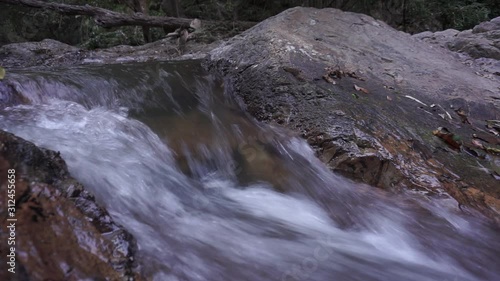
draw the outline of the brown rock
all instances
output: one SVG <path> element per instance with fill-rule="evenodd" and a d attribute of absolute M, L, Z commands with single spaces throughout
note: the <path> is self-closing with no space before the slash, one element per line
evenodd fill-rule
<path fill-rule="evenodd" d="M 33 144 L 6 132 L 0 131 L 0 208 L 3 225 L 15 223 L 15 246 L 16 262 L 15 275 L 3 269 L 4 263 L 0 272 L 0 280 L 81 280 L 85 279 L 100 280 L 135 280 L 137 274 L 133 272 L 133 258 L 135 242 L 129 233 L 114 223 L 105 210 L 96 205 L 93 197 L 78 183 L 70 177 L 64 162 L 57 152 L 37 148 Z M 12 175 L 11 169 L 15 169 L 15 213 L 10 217 L 11 209 L 7 209 L 8 199 L 8 175 Z M 7 241 L 9 233 L 2 231 L 0 235 L 0 251 L 3 258 L 10 250 Z M 14 217 L 17 221 L 6 221 Z"/>

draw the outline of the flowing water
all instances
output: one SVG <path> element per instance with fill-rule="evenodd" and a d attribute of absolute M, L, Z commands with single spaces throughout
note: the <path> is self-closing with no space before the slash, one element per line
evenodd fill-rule
<path fill-rule="evenodd" d="M 229 88 L 224 88 L 221 82 L 201 69 L 198 61 L 189 62 L 76 67 L 64 70 L 11 72 L 10 76 L 28 103 L 0 108 L 0 127 L 46 148 L 60 151 L 72 175 L 94 193 L 99 203 L 106 207 L 114 219 L 132 233 L 138 241 L 140 270 L 151 280 L 242 280 L 329 280 L 396 280 L 500 280 L 500 233 L 477 218 L 469 217 L 458 211 L 456 202 L 445 196 L 434 198 L 415 193 L 395 195 L 353 182 L 330 172 L 316 159 L 313 152 L 304 141 L 281 129 L 256 122 L 241 111 Z"/>

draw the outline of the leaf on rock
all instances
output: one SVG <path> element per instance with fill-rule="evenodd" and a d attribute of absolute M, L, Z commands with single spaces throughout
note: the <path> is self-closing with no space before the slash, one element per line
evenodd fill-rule
<path fill-rule="evenodd" d="M 434 135 L 440 138 L 449 146 L 454 149 L 459 150 L 461 146 L 460 139 L 460 137 L 452 133 L 447 129 L 443 127 L 439 127 L 438 129 L 433 131 L 433 135 Z"/>
<path fill-rule="evenodd" d="M 461 108 L 458 109 L 454 111 L 459 115 L 459 116 L 462 122 L 462 123 L 467 124 L 471 124 L 469 120 L 468 121 L 467 113 Z"/>
<path fill-rule="evenodd" d="M 344 71 L 340 70 L 341 69 L 336 69 L 332 67 L 327 67 L 325 68 L 326 72 L 325 76 L 327 76 L 334 79 L 340 79 L 345 76 L 345 75 Z"/>
<path fill-rule="evenodd" d="M 364 79 L 360 77 L 354 72 L 345 72 L 346 75 L 352 78 L 358 79 L 359 80 L 364 81 Z"/>
<path fill-rule="evenodd" d="M 331 83 L 335 85 L 336 85 L 336 81 L 334 81 L 332 77 L 331 78 L 328 74 L 324 74 L 326 75 L 323 75 L 323 78 L 326 82 Z"/>
<path fill-rule="evenodd" d="M 491 129 L 487 131 L 494 135 L 498 137 L 500 137 L 500 133 L 494 130 Z"/>
<path fill-rule="evenodd" d="M 493 137 L 489 137 L 489 139 L 485 139 L 474 134 L 472 139 L 471 142 L 474 147 L 484 150 L 487 153 L 491 154 L 500 155 L 500 148 L 499 148 L 492 146 L 488 146 L 483 143 L 484 142 L 495 145 L 500 143 L 497 138 Z"/>
<path fill-rule="evenodd" d="M 472 139 L 471 144 L 472 142 L 472 145 L 478 148 L 483 149 L 484 149 L 484 147 L 482 143 L 477 139 Z"/>
<path fill-rule="evenodd" d="M 495 131 L 498 131 L 496 132 L 500 133 L 500 120 L 486 120 L 486 127 L 494 130 L 492 133 Z M 498 134 L 494 134 L 497 135 L 498 137 Z"/>
<path fill-rule="evenodd" d="M 364 81 L 364 79 L 360 77 L 353 71 L 346 71 L 342 70 L 338 67 L 334 68 L 335 67 L 325 67 L 326 73 L 323 77 L 326 81 L 331 83 L 329 79 L 340 79 L 347 76 L 356 79 L 363 81 Z"/>
<path fill-rule="evenodd" d="M 360 87 L 355 84 L 354 83 L 354 88 L 356 91 L 360 91 L 366 94 L 369 94 L 369 91 L 367 89 Z"/>
<path fill-rule="evenodd" d="M 485 146 L 485 148 L 484 146 L 486 152 L 492 154 L 500 155 L 500 149 L 498 148 Z"/>
<path fill-rule="evenodd" d="M 0 80 L 4 80 L 3 79 L 5 76 L 6 72 L 4 68 L 0 66 Z"/>
<path fill-rule="evenodd" d="M 474 134 L 472 135 L 473 139 L 484 142 L 494 145 L 500 145 L 500 138 L 492 136 L 491 136 L 487 134 L 477 133 L 479 134 Z"/>

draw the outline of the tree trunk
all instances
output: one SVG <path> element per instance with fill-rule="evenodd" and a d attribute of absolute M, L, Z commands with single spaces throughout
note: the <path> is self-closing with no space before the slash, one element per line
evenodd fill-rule
<path fill-rule="evenodd" d="M 179 0 L 162 0 L 161 7 L 166 16 L 173 17 L 184 17 L 184 13 L 181 6 L 180 5 Z"/>
<path fill-rule="evenodd" d="M 147 16 L 149 13 L 149 0 L 134 0 L 134 12 L 138 13 L 142 13 L 142 14 Z M 147 43 L 152 42 L 152 38 L 149 26 L 146 26 L 142 25 L 144 41 Z"/>
<path fill-rule="evenodd" d="M 158 27 L 177 28 L 179 27 L 188 28 L 193 19 L 169 17 L 148 16 L 140 13 L 136 13 L 131 15 L 124 14 L 101 8 L 87 5 L 72 5 L 36 0 L 0 0 L 0 3 L 5 3 L 9 4 L 22 5 L 30 7 L 56 11 L 62 14 L 71 15 L 83 15 L 93 17 L 96 23 L 101 26 L 107 28 L 121 26 L 137 26 Z M 256 24 L 255 22 L 238 22 L 233 24 L 244 28 L 248 28 Z M 222 22 L 218 21 L 205 21 L 208 24 L 215 25 Z"/>

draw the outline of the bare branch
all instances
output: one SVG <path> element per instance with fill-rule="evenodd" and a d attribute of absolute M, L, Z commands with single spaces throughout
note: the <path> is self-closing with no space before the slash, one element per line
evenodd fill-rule
<path fill-rule="evenodd" d="M 174 28 L 181 27 L 188 28 L 193 19 L 169 17 L 149 16 L 140 13 L 128 14 L 124 14 L 101 8 L 88 5 L 73 5 L 35 0 L 0 0 L 0 3 L 4 3 L 18 5 L 22 5 L 30 7 L 56 11 L 56 12 L 67 15 L 82 15 L 94 17 L 96 23 L 101 26 L 106 28 L 120 26 L 146 26 Z M 238 22 L 236 25 L 243 27 L 251 27 L 256 23 L 250 22 Z M 214 23 L 216 22 L 206 21 L 208 23 Z"/>

